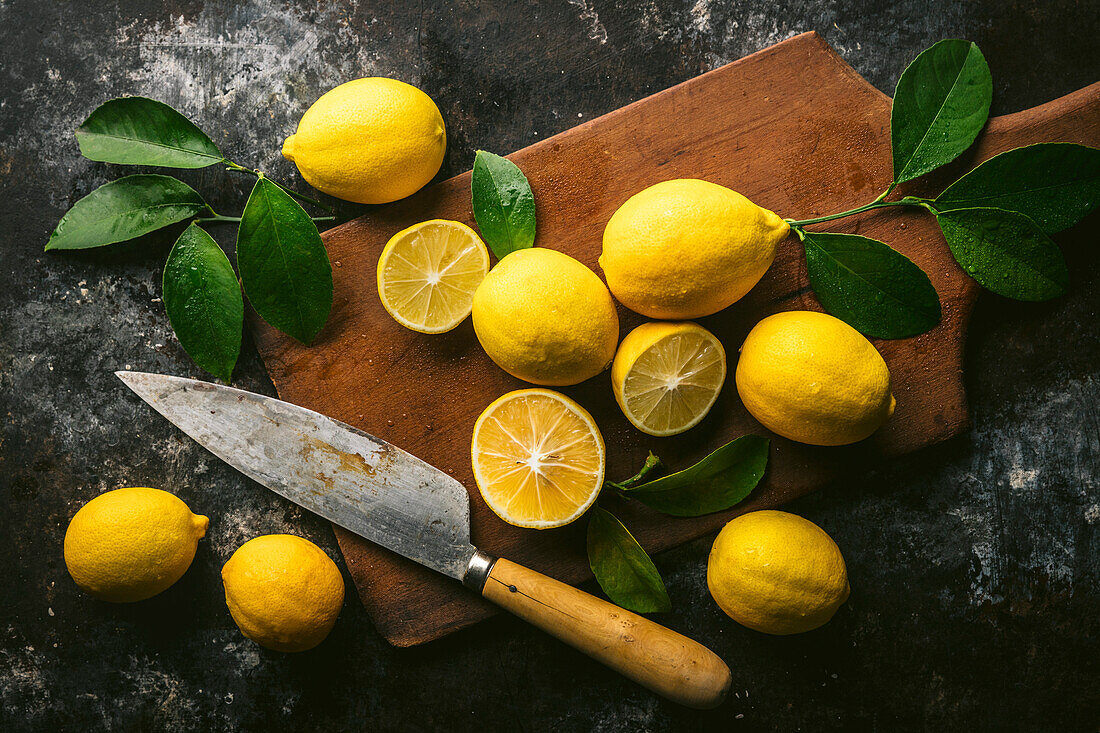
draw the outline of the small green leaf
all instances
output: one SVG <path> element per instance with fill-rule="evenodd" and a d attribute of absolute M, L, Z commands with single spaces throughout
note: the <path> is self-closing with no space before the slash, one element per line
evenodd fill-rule
<path fill-rule="evenodd" d="M 965 208 L 996 208 L 1018 212 L 1029 217 L 1047 234 L 1052 234 L 1074 225 L 1100 204 L 1100 149 L 1069 143 L 1040 143 L 1006 151 L 989 159 L 949 186 L 933 203 L 942 211 Z"/>
<path fill-rule="evenodd" d="M 108 101 L 96 109 L 75 131 L 82 156 L 95 161 L 122 164 L 160 166 L 189 169 L 201 168 L 221 162 L 224 158 L 214 143 L 192 122 L 167 104 L 143 97 L 126 97 Z"/>
<path fill-rule="evenodd" d="M 937 293 L 926 274 L 909 259 L 880 241 L 852 234 L 816 233 L 802 232 L 810 284 L 825 310 L 863 333 L 873 337 L 890 339 L 905 338 L 923 333 L 935 327 L 941 319 L 941 308 Z"/>
<path fill-rule="evenodd" d="M 761 480 L 767 464 L 769 452 L 769 439 L 755 435 L 746 435 L 725 444 L 691 467 L 625 491 L 624 496 L 638 500 L 657 511 L 676 516 L 698 516 L 728 509 L 746 498 Z"/>
<path fill-rule="evenodd" d="M 587 533 L 587 549 L 590 565 L 597 581 L 607 596 L 615 603 L 627 609 L 640 613 L 663 612 L 671 610 L 671 603 L 662 579 L 650 557 L 620 521 L 612 514 L 598 507 L 594 507 L 591 513 Z"/>
<path fill-rule="evenodd" d="M 327 320 L 332 305 L 333 285 L 331 265 L 316 226 L 306 211 L 276 184 L 261 176 L 256 182 L 245 207 L 238 232 L 237 257 L 244 291 L 256 312 L 269 324 L 305 344 L 311 342 Z"/>
<path fill-rule="evenodd" d="M 475 219 L 485 241 L 499 259 L 516 250 L 532 247 L 536 231 L 536 217 L 534 197 L 527 179 L 519 168 L 507 159 L 485 151 L 477 151 L 472 174 L 472 206 Z"/>
<path fill-rule="evenodd" d="M 954 257 L 966 272 L 985 288 L 1002 296 L 1027 301 L 1043 301 L 1065 294 L 1069 283 L 1068 271 L 1061 250 L 1031 219 L 1021 213 L 991 208 L 970 208 L 937 213 L 938 222 Z"/>
<path fill-rule="evenodd" d="M 168 256 L 163 272 L 163 299 L 170 322 L 180 343 L 191 358 L 201 367 L 224 381 L 229 382 L 240 351 L 243 322 L 243 302 L 240 286 L 229 260 L 215 241 L 196 224 L 192 223 L 179 237 Z"/>
<path fill-rule="evenodd" d="M 129 240 L 190 218 L 207 208 L 201 196 L 189 186 L 172 177 L 152 174 L 143 174 L 124 177 L 99 187 L 81 199 L 64 215 L 51 235 L 45 250 L 92 248 Z"/>
<path fill-rule="evenodd" d="M 896 87 L 892 108 L 891 129 L 893 156 L 894 183 L 899 183 L 914 179 L 952 161 L 970 146 L 986 123 L 992 96 L 992 81 L 990 71 L 982 53 L 973 42 L 949 38 L 939 42 L 922 52 L 903 72 Z"/>

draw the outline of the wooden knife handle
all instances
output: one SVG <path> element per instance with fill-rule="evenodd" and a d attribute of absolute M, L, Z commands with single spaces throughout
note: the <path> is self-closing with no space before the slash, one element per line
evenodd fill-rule
<path fill-rule="evenodd" d="M 501 558 L 492 567 L 482 591 L 484 597 L 654 692 L 680 704 L 701 709 L 715 708 L 723 701 L 731 684 L 730 670 L 722 660 L 705 646 L 645 618 L 517 564 Z"/>

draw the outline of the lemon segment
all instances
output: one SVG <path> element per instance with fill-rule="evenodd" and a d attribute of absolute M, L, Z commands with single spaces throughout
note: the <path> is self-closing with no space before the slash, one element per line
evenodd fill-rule
<path fill-rule="evenodd" d="M 547 389 L 524 389 L 505 394 L 486 408 L 475 423 L 472 441 L 472 458 L 474 477 L 483 498 L 492 511 L 509 524 L 522 527 L 543 529 L 563 526 L 580 517 L 594 502 L 603 484 L 605 468 L 605 449 L 603 439 L 591 415 L 578 404 L 562 394 Z"/>
<path fill-rule="evenodd" d="M 419 223 L 400 231 L 391 238 L 381 253 L 377 268 L 377 288 L 383 307 L 401 325 L 418 332 L 432 334 L 450 331 L 459 325 L 471 312 L 474 293 L 488 271 L 489 261 L 487 248 L 478 235 L 468 226 L 460 222 L 438 219 Z"/>
<path fill-rule="evenodd" d="M 679 434 L 695 426 L 705 417 L 718 397 L 726 377 L 726 358 L 724 348 L 716 337 L 704 328 L 692 322 L 659 322 L 643 324 L 629 333 L 618 349 L 611 372 L 613 390 L 617 401 L 627 419 L 642 432 L 659 437 Z"/>

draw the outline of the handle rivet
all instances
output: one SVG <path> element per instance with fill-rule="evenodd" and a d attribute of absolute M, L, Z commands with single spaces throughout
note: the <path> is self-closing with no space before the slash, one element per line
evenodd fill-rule
<path fill-rule="evenodd" d="M 513 593 L 519 592 L 516 586 L 514 585 L 508 585 L 508 590 Z"/>

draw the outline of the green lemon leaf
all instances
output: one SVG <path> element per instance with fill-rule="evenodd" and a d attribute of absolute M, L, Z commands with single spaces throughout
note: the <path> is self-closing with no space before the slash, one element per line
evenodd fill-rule
<path fill-rule="evenodd" d="M 950 162 L 970 146 L 986 123 L 992 96 L 992 81 L 990 71 L 982 53 L 973 42 L 949 38 L 939 42 L 922 52 L 903 72 L 896 87 L 891 118 L 894 182 L 899 183 L 916 178 Z"/>
<path fill-rule="evenodd" d="M 46 250 L 92 248 L 129 240 L 190 218 L 207 208 L 201 196 L 189 186 L 172 177 L 152 174 L 143 174 L 124 177 L 99 187 L 78 201 L 61 219 L 45 246 Z"/>
<path fill-rule="evenodd" d="M 174 245 L 165 264 L 163 276 L 163 299 L 172 328 L 185 351 L 201 367 L 224 381 L 229 381 L 240 350 L 243 322 L 243 302 L 240 286 L 229 260 L 215 241 L 196 224 L 192 223 L 184 231 Z"/>
<path fill-rule="evenodd" d="M 245 206 L 238 232 L 237 257 L 244 291 L 256 312 L 269 324 L 305 344 L 311 342 L 327 320 L 332 305 L 333 285 L 331 265 L 316 226 L 306 211 L 277 185 L 266 178 L 259 177 Z"/>
<path fill-rule="evenodd" d="M 909 259 L 880 241 L 852 234 L 800 232 L 804 243 L 809 281 L 824 309 L 863 333 L 873 337 L 892 339 L 914 336 L 932 329 L 940 322 L 941 308 L 937 293 L 926 274 Z"/>
<path fill-rule="evenodd" d="M 221 162 L 224 158 L 214 143 L 192 122 L 167 104 L 143 97 L 126 97 L 108 101 L 96 109 L 75 131 L 82 156 L 95 161 L 122 164 L 160 166 L 189 169 L 201 168 Z"/>
<path fill-rule="evenodd" d="M 607 596 L 615 603 L 625 608 L 639 613 L 662 612 L 671 610 L 671 603 L 662 579 L 650 557 L 620 521 L 612 514 L 598 507 L 594 507 L 591 513 L 587 533 L 587 548 L 590 566 L 599 584 Z"/>
<path fill-rule="evenodd" d="M 1047 234 L 1052 234 L 1075 225 L 1100 203 L 1100 149 L 1069 143 L 1040 143 L 1006 151 L 989 159 L 949 186 L 933 203 L 942 211 L 966 208 L 996 208 L 1018 212 L 1029 217 Z"/>
<path fill-rule="evenodd" d="M 992 208 L 970 208 L 937 213 L 938 222 L 954 257 L 966 272 L 986 289 L 1003 296 L 1026 301 L 1043 301 L 1065 294 L 1069 283 L 1068 270 L 1061 251 L 1036 223 L 1021 213 Z"/>
<path fill-rule="evenodd" d="M 536 230 L 536 217 L 534 197 L 527 179 L 519 168 L 507 159 L 485 151 L 477 151 L 471 181 L 473 214 L 485 241 L 499 259 L 516 250 L 533 247 Z"/>
<path fill-rule="evenodd" d="M 746 435 L 725 444 L 689 468 L 623 491 L 625 496 L 639 501 L 656 510 L 675 516 L 698 516 L 728 509 L 746 498 L 761 480 L 767 464 L 769 452 L 769 439 L 755 435 Z"/>

